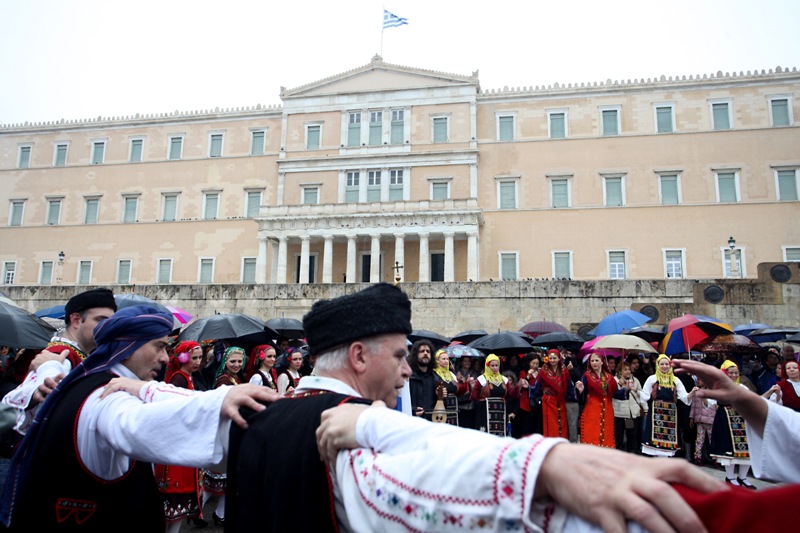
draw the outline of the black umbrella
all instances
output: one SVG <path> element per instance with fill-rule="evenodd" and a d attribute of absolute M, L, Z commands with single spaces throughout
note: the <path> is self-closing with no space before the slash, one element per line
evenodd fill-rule
<path fill-rule="evenodd" d="M 21 308 L 4 302 L 0 302 L 0 345 L 15 348 L 21 348 L 40 349 L 45 348 L 57 330 L 39 317 Z"/>
<path fill-rule="evenodd" d="M 568 349 L 574 353 L 578 352 L 585 342 L 583 338 L 575 334 L 567 332 L 557 331 L 540 335 L 531 341 L 531 345 L 544 348 L 558 348 L 562 347 Z"/>
<path fill-rule="evenodd" d="M 266 326 L 288 339 L 300 339 L 305 337 L 302 321 L 292 318 L 279 317 L 281 318 L 273 318 L 266 321 Z"/>
<path fill-rule="evenodd" d="M 415 329 L 406 337 L 412 342 L 424 339 L 430 341 L 437 349 L 448 345 L 451 341 L 451 339 L 432 331 L 420 329 Z"/>
<path fill-rule="evenodd" d="M 648 342 L 661 342 L 666 335 L 665 327 L 645 326 L 639 326 L 621 331 L 621 334 L 632 335 L 639 337 Z"/>
<path fill-rule="evenodd" d="M 797 333 L 793 335 L 786 338 L 785 341 L 791 343 L 799 343 L 800 345 L 800 333 Z"/>
<path fill-rule="evenodd" d="M 523 333 L 515 331 L 500 331 L 502 332 L 492 333 L 478 339 L 467 345 L 487 354 L 492 353 L 499 355 L 516 355 L 532 351 L 532 339 Z"/>
<path fill-rule="evenodd" d="M 458 341 L 464 344 L 467 344 L 482 337 L 487 335 L 489 333 L 487 331 L 479 329 L 470 330 L 464 331 L 452 337 L 452 341 Z"/>
<path fill-rule="evenodd" d="M 277 332 L 267 327 L 264 321 L 259 318 L 244 314 L 220 314 L 201 318 L 186 327 L 178 336 L 178 342 L 186 340 L 202 341 L 224 339 L 236 339 L 245 344 L 260 344 L 272 341 L 280 336 Z"/>

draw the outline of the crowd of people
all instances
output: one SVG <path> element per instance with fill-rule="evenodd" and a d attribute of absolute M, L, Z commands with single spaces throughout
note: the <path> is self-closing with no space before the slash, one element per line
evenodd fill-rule
<path fill-rule="evenodd" d="M 618 529 L 631 519 L 651 530 L 704 530 L 706 509 L 714 500 L 698 496 L 724 489 L 689 463 L 723 466 L 727 485 L 755 489 L 748 477 L 751 465 L 756 476 L 767 470 L 763 458 L 765 410 L 749 408 L 736 389 L 778 406 L 800 412 L 800 372 L 791 344 L 767 348 L 761 356 L 687 354 L 672 359 L 664 354 L 632 353 L 620 358 L 592 351 L 581 360 L 567 347 L 513 354 L 450 358 L 444 346 L 426 338 L 410 343 L 410 301 L 398 288 L 380 283 L 355 294 L 316 303 L 304 319 L 305 339 L 275 339 L 250 347 L 234 339 L 179 341 L 170 316 L 140 305 L 118 311 L 111 290 L 99 289 L 75 295 L 66 305 L 65 325 L 44 351 L 21 351 L 4 359 L 0 467 L 4 488 L 0 520 L 14 532 L 34 527 L 97 530 L 114 523 L 113 500 L 137 490 L 137 524 L 176 533 L 186 521 L 202 528 L 212 522 L 231 531 L 274 530 L 291 527 L 354 530 L 390 529 L 386 524 L 424 530 L 459 529 L 467 520 L 569 530 Z M 607 490 L 635 502 L 634 511 L 602 495 L 581 495 L 579 486 L 553 466 L 556 459 L 582 473 L 587 464 L 603 463 L 599 474 L 619 477 Z M 298 504 L 263 503 L 284 494 L 304 494 L 303 505 L 319 505 L 319 511 L 302 516 L 291 512 Z M 493 504 L 469 511 L 448 498 L 490 502 L 500 486 L 516 506 Z M 751 417 L 763 426 L 756 439 L 759 465 L 753 464 Z M 675 482 L 686 486 L 655 499 L 644 487 L 666 489 Z M 49 484 L 48 469 L 62 468 L 66 477 Z M 371 401 L 392 408 L 379 412 L 356 405 Z M 337 451 L 360 446 L 374 451 L 370 454 Z M 202 511 L 213 498 L 217 500 L 209 518 Z M 308 458 L 322 454 L 331 467 Z M 438 478 L 423 465 L 437 464 Z M 597 491 L 610 480 L 597 478 Z M 407 391 L 409 405 L 397 404 Z M 428 501 L 431 493 L 448 495 Z M 677 366 L 694 372 L 673 372 Z M 589 445 L 572 448 L 561 443 Z"/>

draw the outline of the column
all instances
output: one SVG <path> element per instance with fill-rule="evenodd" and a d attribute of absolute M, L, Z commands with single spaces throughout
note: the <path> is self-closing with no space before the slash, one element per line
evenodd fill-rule
<path fill-rule="evenodd" d="M 272 239 L 269 241 L 270 251 L 270 279 L 271 283 L 276 283 L 277 276 L 278 256 L 279 248 L 278 241 Z"/>
<path fill-rule="evenodd" d="M 301 251 L 299 275 L 299 284 L 307 284 L 309 277 L 309 266 L 310 244 L 310 236 L 306 235 L 301 236 Z"/>
<path fill-rule="evenodd" d="M 324 238 L 323 261 L 323 272 L 322 283 L 327 284 L 332 283 L 333 241 L 333 235 L 325 235 Z"/>
<path fill-rule="evenodd" d="M 356 235 L 348 235 L 347 239 L 347 257 L 346 280 L 347 283 L 356 283 Z"/>
<path fill-rule="evenodd" d="M 285 173 L 279 171 L 278 177 L 278 181 L 276 195 L 276 205 L 284 205 L 284 193 Z"/>
<path fill-rule="evenodd" d="M 395 239 L 395 251 L 394 258 L 395 262 L 401 266 L 404 266 L 404 234 L 400 233 L 394 235 Z M 403 274 L 403 269 L 398 270 L 400 271 L 393 270 L 393 279 L 399 275 L 400 279 L 405 279 L 405 276 Z M 393 268 L 396 265 L 392 265 Z"/>
<path fill-rule="evenodd" d="M 430 282 L 429 253 L 429 233 L 420 233 L 419 236 L 420 241 L 419 250 L 419 282 Z"/>
<path fill-rule="evenodd" d="M 380 234 L 371 234 L 371 248 L 370 252 L 371 256 L 370 265 L 370 283 L 378 283 L 380 281 Z"/>
<path fill-rule="evenodd" d="M 261 284 L 267 283 L 267 238 L 259 238 L 258 243 L 258 252 L 256 266 L 255 282 Z"/>
<path fill-rule="evenodd" d="M 443 234 L 445 238 L 444 261 L 444 282 L 454 282 L 454 232 L 447 232 Z"/>
<path fill-rule="evenodd" d="M 479 281 L 478 258 L 478 235 L 477 231 L 468 232 L 467 259 L 468 261 L 467 270 L 467 274 L 468 280 L 477 282 Z"/>
<path fill-rule="evenodd" d="M 287 266 L 287 237 L 282 236 L 279 237 L 278 254 L 278 262 L 275 282 L 281 284 L 286 284 Z"/>
<path fill-rule="evenodd" d="M 478 194 L 478 173 L 477 164 L 470 164 L 469 168 L 470 182 L 470 198 L 477 198 Z"/>

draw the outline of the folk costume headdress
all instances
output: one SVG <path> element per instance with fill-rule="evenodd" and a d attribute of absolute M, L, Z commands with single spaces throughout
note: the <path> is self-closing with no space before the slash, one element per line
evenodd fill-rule
<path fill-rule="evenodd" d="M 434 372 L 444 381 L 448 383 L 454 381 L 452 373 L 449 367 L 449 362 L 447 368 L 440 366 L 438 362 L 439 356 L 447 353 L 441 349 L 436 352 L 435 361 L 435 365 Z M 449 361 L 449 355 L 447 360 Z"/>
<path fill-rule="evenodd" d="M 721 370 L 728 374 L 728 369 L 732 368 L 733 367 L 738 369 L 738 367 L 734 362 L 730 360 L 727 360 L 723 362 L 721 366 Z M 737 384 L 741 384 L 740 376 L 736 376 L 738 377 L 734 380 Z"/>
<path fill-rule="evenodd" d="M 190 360 L 191 353 L 195 348 L 199 348 L 200 344 L 195 341 L 183 341 L 175 346 L 172 351 L 172 355 L 167 365 L 164 381 L 169 382 L 172 375 L 180 370 L 181 366 Z"/>
<path fill-rule="evenodd" d="M 502 375 L 498 370 L 497 372 L 493 371 L 489 364 L 493 361 L 501 362 L 498 356 L 494 354 L 489 354 L 485 361 L 484 376 L 487 382 L 496 385 L 500 385 L 504 384 L 504 380 Z"/>
<path fill-rule="evenodd" d="M 232 346 L 225 350 L 223 355 L 219 366 L 215 375 L 215 383 L 223 373 L 227 372 L 226 364 L 228 359 L 232 353 L 241 353 L 243 357 L 243 363 L 242 368 L 245 368 L 247 363 L 247 356 L 245 351 L 242 347 Z"/>
<path fill-rule="evenodd" d="M 655 367 L 655 373 L 659 387 L 667 388 L 671 389 L 674 388 L 675 378 L 674 373 L 670 365 L 668 372 L 665 373 L 661 371 L 658 363 L 663 359 L 670 361 L 672 360 L 666 354 L 660 354 L 656 360 Z"/>

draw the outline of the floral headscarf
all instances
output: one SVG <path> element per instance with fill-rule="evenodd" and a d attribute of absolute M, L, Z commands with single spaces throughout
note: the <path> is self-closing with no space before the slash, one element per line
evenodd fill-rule
<path fill-rule="evenodd" d="M 245 351 L 242 347 L 232 346 L 225 350 L 215 376 L 215 383 L 223 373 L 227 372 L 226 368 L 226 364 L 229 357 L 231 353 L 238 352 L 242 354 L 243 358 L 243 363 L 242 368 L 246 367 L 247 360 L 247 356 Z"/>

